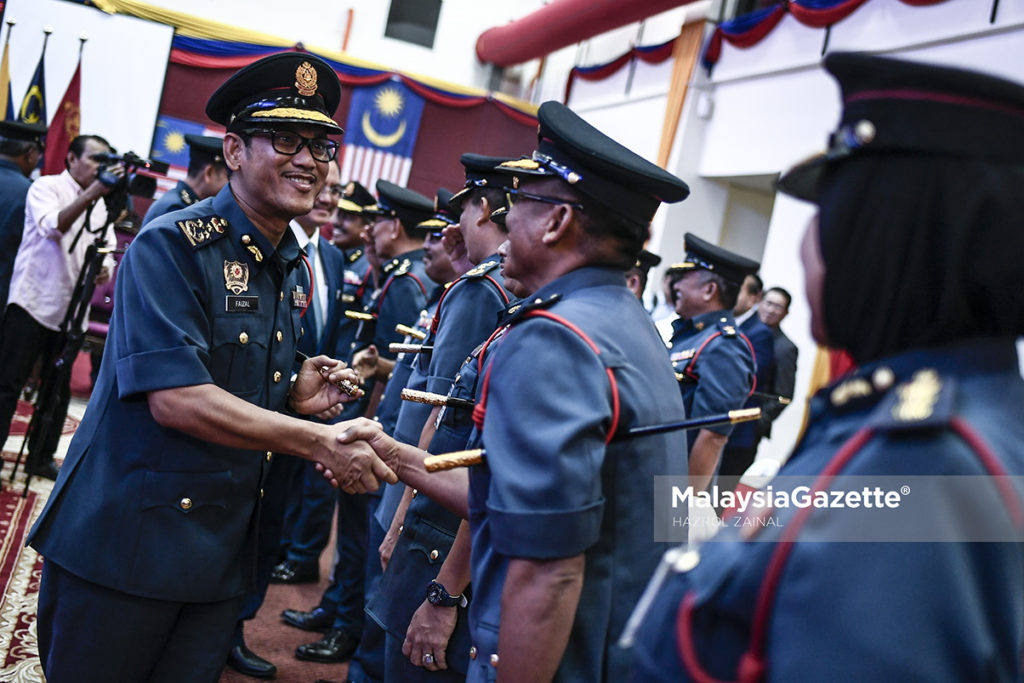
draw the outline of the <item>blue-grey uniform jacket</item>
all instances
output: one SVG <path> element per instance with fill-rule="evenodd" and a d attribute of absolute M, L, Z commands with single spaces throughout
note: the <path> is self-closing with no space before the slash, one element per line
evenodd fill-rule
<path fill-rule="evenodd" d="M 813 396 L 807 433 L 771 484 L 775 492 L 795 490 L 793 483 L 829 472 L 836 477 L 822 481 L 823 492 L 859 490 L 852 477 L 879 477 L 897 508 L 852 507 L 846 494 L 843 507 L 812 507 L 802 523 L 797 520 L 800 508 L 779 505 L 765 514 L 736 516 L 695 554 L 678 557 L 636 636 L 634 671 L 636 681 L 736 680 L 741 672 L 772 681 L 1019 681 L 1024 675 L 1020 651 L 1024 636 L 1024 566 L 1022 477 L 1024 470 L 1024 389 L 1012 339 L 978 339 L 940 348 L 912 350 L 866 365 Z M 858 541 L 849 534 L 890 534 L 909 509 L 922 511 L 903 540 Z M 948 496 L 930 495 L 933 481 L 951 482 Z M 966 480 L 981 488 L 982 497 L 964 496 Z M 762 594 L 767 608 L 755 616 Z M 996 529 L 1007 529 L 1009 536 L 992 536 Z M 972 514 L 968 501 L 981 504 Z"/>
<path fill-rule="evenodd" d="M 498 670 L 490 664 L 497 651 L 503 587 L 511 558 L 552 559 L 585 555 L 583 584 L 569 641 L 555 679 L 559 681 L 625 681 L 627 661 L 613 644 L 666 546 L 654 541 L 653 476 L 686 473 L 686 439 L 679 431 L 607 443 L 608 437 L 632 427 L 682 420 L 682 400 L 662 342 L 636 297 L 626 288 L 622 270 L 585 266 L 548 283 L 512 315 L 508 332 L 490 346 L 476 407 L 487 462 L 471 468 L 469 502 L 472 547 L 471 656 L 469 681 L 493 680 Z"/>

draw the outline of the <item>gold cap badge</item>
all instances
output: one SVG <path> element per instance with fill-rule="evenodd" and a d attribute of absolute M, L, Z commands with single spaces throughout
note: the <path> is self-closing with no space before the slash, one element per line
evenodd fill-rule
<path fill-rule="evenodd" d="M 317 86 L 317 73 L 313 66 L 308 62 L 304 61 L 296 68 L 296 79 L 295 86 L 301 96 L 306 97 L 310 97 L 316 94 Z"/>

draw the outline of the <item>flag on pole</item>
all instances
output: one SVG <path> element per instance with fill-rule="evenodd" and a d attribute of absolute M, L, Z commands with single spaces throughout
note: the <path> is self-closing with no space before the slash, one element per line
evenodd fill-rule
<path fill-rule="evenodd" d="M 341 167 L 343 184 L 354 179 L 372 190 L 377 180 L 383 178 L 404 187 L 407 183 L 412 163 L 412 158 L 424 105 L 424 98 L 399 81 L 392 80 L 376 86 L 356 88 L 353 92 L 346 127 L 344 153 Z"/>
<path fill-rule="evenodd" d="M 0 114 L 2 114 L 4 120 L 14 120 L 13 99 L 11 92 L 9 62 L 9 44 L 10 34 L 12 26 L 9 23 L 8 30 L 3 49 L 2 60 L 0 60 Z"/>
<path fill-rule="evenodd" d="M 46 40 L 44 39 L 43 49 L 36 69 L 27 91 L 22 101 L 18 114 L 18 121 L 26 123 L 35 123 L 46 125 L 47 121 L 45 98 L 44 60 L 46 47 Z"/>
<path fill-rule="evenodd" d="M 189 162 L 189 148 L 184 135 L 191 134 L 209 136 L 222 136 L 225 131 L 221 128 L 211 128 L 201 123 L 160 115 L 157 121 L 150 158 L 170 164 L 166 177 L 157 178 L 157 190 L 153 199 L 157 199 L 176 185 L 177 181 L 185 179 Z"/>
<path fill-rule="evenodd" d="M 61 173 L 64 169 L 64 162 L 72 140 L 79 135 L 80 129 L 81 54 L 76 69 L 50 125 L 47 136 L 43 175 L 49 175 Z"/>

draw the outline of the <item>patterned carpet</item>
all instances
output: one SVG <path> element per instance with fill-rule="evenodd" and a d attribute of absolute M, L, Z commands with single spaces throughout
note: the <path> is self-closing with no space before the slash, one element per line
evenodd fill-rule
<path fill-rule="evenodd" d="M 36 602 L 43 559 L 33 550 L 24 546 L 25 538 L 33 522 L 43 507 L 52 484 L 48 479 L 34 478 L 27 496 L 23 499 L 24 475 L 21 470 L 13 483 L 9 479 L 10 469 L 17 452 L 3 451 L 4 466 L 0 494 L 0 585 L 4 589 L 0 601 L 0 681 L 12 683 L 34 683 L 44 680 L 37 653 L 35 622 Z"/>

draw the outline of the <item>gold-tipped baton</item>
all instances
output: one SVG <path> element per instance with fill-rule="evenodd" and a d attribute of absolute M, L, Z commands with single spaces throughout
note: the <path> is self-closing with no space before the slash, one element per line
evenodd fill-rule
<path fill-rule="evenodd" d="M 430 345 L 412 344 L 398 343 L 390 343 L 389 348 L 390 352 L 395 354 L 402 353 L 420 353 L 431 352 L 434 346 Z"/>
<path fill-rule="evenodd" d="M 754 391 L 751 396 L 756 399 L 767 401 L 775 401 L 782 405 L 789 405 L 792 401 L 793 398 L 764 392 Z"/>
<path fill-rule="evenodd" d="M 401 398 L 407 401 L 416 402 L 436 406 L 445 406 L 455 408 L 471 409 L 475 406 L 472 400 L 459 398 L 430 392 L 404 388 L 401 393 Z"/>
<path fill-rule="evenodd" d="M 374 315 L 362 312 L 357 311 L 345 310 L 345 316 L 350 319 L 362 321 L 373 321 L 377 319 Z"/>
<path fill-rule="evenodd" d="M 340 390 L 350 396 L 357 397 L 363 393 L 360 387 L 348 380 L 342 379 L 334 383 Z M 310 357 L 296 349 L 295 356 L 297 362 L 303 363 Z M 322 377 L 326 380 L 329 374 L 329 370 L 322 366 L 319 370 Z"/>
<path fill-rule="evenodd" d="M 395 330 L 400 334 L 422 341 L 426 340 L 427 334 L 420 330 L 401 324 L 396 324 Z"/>
<path fill-rule="evenodd" d="M 749 408 L 730 411 L 724 414 L 719 414 L 670 423 L 632 428 L 620 436 L 616 436 L 614 440 L 619 441 L 671 431 L 695 429 L 726 424 L 735 424 L 758 419 L 761 414 L 761 408 Z M 427 472 L 434 472 L 482 464 L 486 454 L 486 449 L 474 449 L 429 456 L 424 459 L 424 466 Z"/>

